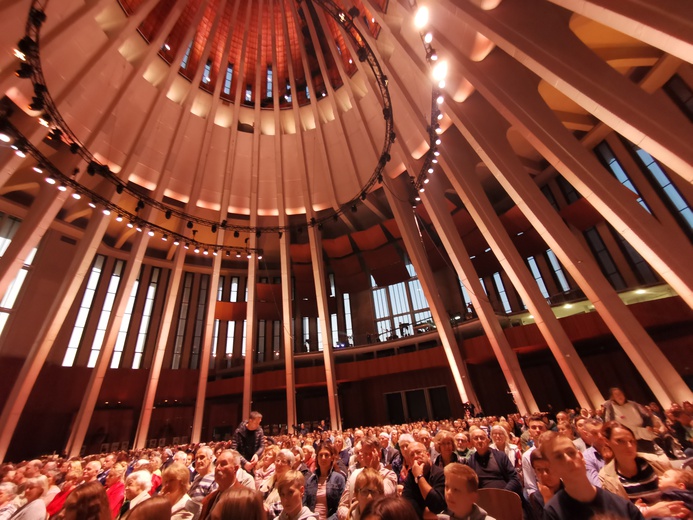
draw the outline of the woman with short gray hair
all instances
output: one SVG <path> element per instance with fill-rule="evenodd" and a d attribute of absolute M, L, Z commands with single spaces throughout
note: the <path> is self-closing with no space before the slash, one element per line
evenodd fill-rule
<path fill-rule="evenodd" d="M 13 501 L 17 495 L 17 486 L 10 482 L 0 483 L 0 520 L 7 520 L 14 514 L 17 509 L 17 505 Z"/>

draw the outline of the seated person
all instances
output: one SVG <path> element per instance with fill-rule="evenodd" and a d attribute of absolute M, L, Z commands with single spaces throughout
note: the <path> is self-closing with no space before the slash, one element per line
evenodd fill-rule
<path fill-rule="evenodd" d="M 356 477 L 354 490 L 356 496 L 351 505 L 347 517 L 348 520 L 360 520 L 363 511 L 368 503 L 377 498 L 384 495 L 383 477 L 374 468 L 366 468 Z"/>
<path fill-rule="evenodd" d="M 545 506 L 562 487 L 560 479 L 550 471 L 550 465 L 548 460 L 542 455 L 541 450 L 534 450 L 530 456 L 530 461 L 537 478 L 538 491 L 529 496 L 529 502 L 532 515 L 535 520 L 542 520 Z"/>
<path fill-rule="evenodd" d="M 429 449 L 423 443 L 413 442 L 408 448 L 412 463 L 411 469 L 404 483 L 402 497 L 408 500 L 414 507 L 419 518 L 424 518 L 424 513 L 426 509 L 435 514 L 439 513 L 446 508 L 445 497 L 445 478 L 442 468 L 431 464 Z"/>
<path fill-rule="evenodd" d="M 513 491 L 522 497 L 522 485 L 513 464 L 504 452 L 494 450 L 490 448 L 490 441 L 485 432 L 481 428 L 476 428 L 470 434 L 472 446 L 477 450 L 467 458 L 467 464 L 479 475 L 479 488 L 498 488 Z"/>
<path fill-rule="evenodd" d="M 689 510 L 693 512 L 693 470 L 687 469 L 670 469 L 659 477 L 659 488 L 662 492 L 662 499 L 672 501 L 682 501 Z"/>
<path fill-rule="evenodd" d="M 582 453 L 568 438 L 559 435 L 555 432 L 546 432 L 541 435 L 541 453 L 549 462 L 551 473 L 562 480 L 563 488 L 556 493 L 546 505 L 543 520 L 588 520 L 598 516 L 611 514 L 626 520 L 642 520 L 643 516 L 638 508 L 628 500 L 603 490 L 591 484 L 587 477 L 586 469 Z"/>
<path fill-rule="evenodd" d="M 281 475 L 278 480 L 276 486 L 278 490 L 282 508 L 281 513 L 274 518 L 277 520 L 302 520 L 319 519 L 318 513 L 313 513 L 308 507 L 303 505 L 303 499 L 305 479 L 302 473 L 294 470 L 289 470 Z"/>
<path fill-rule="evenodd" d="M 457 518 L 473 520 L 495 520 L 475 503 L 478 498 L 478 477 L 474 471 L 468 466 L 458 463 L 450 463 L 444 467 L 445 487 L 445 499 L 447 507 L 443 513 L 453 518 Z"/>

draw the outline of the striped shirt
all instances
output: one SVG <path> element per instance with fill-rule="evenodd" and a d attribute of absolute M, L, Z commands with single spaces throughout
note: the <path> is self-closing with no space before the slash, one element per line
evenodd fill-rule
<path fill-rule="evenodd" d="M 648 503 L 654 503 L 660 499 L 661 492 L 659 491 L 658 476 L 650 464 L 644 459 L 637 457 L 636 462 L 639 471 L 633 477 L 626 477 L 617 472 L 619 480 L 632 502 L 641 499 Z"/>
<path fill-rule="evenodd" d="M 188 494 L 193 501 L 201 504 L 203 499 L 218 487 L 214 479 L 214 472 L 211 472 L 204 476 L 198 475 L 193 482 L 190 487 Z"/>

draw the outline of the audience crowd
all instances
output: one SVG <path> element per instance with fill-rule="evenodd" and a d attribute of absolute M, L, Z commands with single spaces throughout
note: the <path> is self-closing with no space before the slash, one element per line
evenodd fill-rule
<path fill-rule="evenodd" d="M 491 497 L 515 496 L 518 517 L 527 520 L 556 519 L 579 520 L 592 519 L 693 518 L 693 470 L 688 466 L 693 456 L 693 405 L 687 402 L 664 411 L 655 403 L 645 406 L 627 400 L 621 389 L 613 388 L 608 402 L 598 411 L 581 409 L 529 415 L 475 416 L 469 407 L 465 418 L 334 431 L 323 421 L 313 432 L 301 425 L 294 433 L 268 437 L 263 431 L 260 412 L 252 412 L 227 441 L 108 453 L 69 459 L 55 456 L 0 466 L 0 519 L 43 520 L 57 518 L 79 520 L 161 520 L 256 519 L 302 520 L 445 519 L 494 520 L 478 503 L 480 494 Z"/>

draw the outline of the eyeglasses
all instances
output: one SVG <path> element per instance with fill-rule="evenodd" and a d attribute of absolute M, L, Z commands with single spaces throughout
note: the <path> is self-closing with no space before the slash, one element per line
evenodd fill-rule
<path fill-rule="evenodd" d="M 364 488 L 357 491 L 358 495 L 365 498 L 365 497 L 372 496 L 376 496 L 378 495 L 378 491 L 373 489 L 368 489 Z"/>

